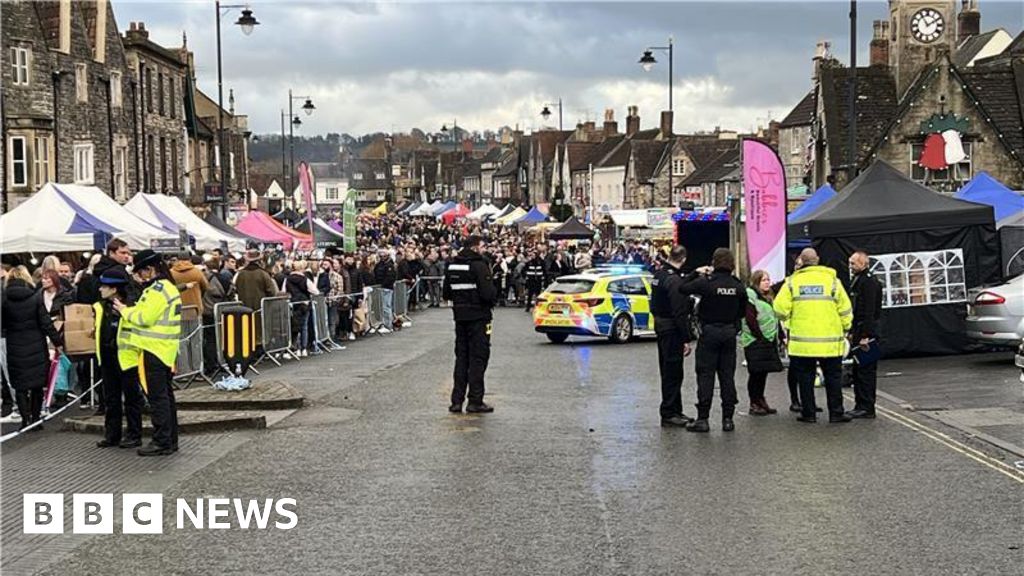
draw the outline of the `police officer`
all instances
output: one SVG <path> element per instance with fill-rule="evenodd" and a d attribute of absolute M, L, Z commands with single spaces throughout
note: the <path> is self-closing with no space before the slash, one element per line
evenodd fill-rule
<path fill-rule="evenodd" d="M 797 419 L 802 422 L 816 423 L 814 393 L 815 366 L 821 365 L 824 376 L 830 423 L 850 422 L 851 417 L 844 413 L 841 384 L 842 360 L 846 352 L 845 334 L 852 326 L 852 310 L 849 298 L 834 269 L 819 265 L 819 256 L 813 248 L 802 250 L 800 257 L 803 267 L 788 278 L 777 295 L 773 305 L 778 317 L 789 324 L 788 350 L 791 364 L 790 369 L 796 374 L 799 384 L 802 413 Z"/>
<path fill-rule="evenodd" d="M 678 245 L 672 248 L 662 266 L 654 275 L 650 310 L 654 317 L 658 344 L 658 353 L 661 382 L 662 399 L 660 407 L 661 425 L 665 427 L 684 427 L 693 421 L 683 413 L 681 385 L 684 377 L 683 366 L 684 357 L 690 354 L 690 342 L 692 337 L 690 329 L 690 316 L 692 312 L 691 298 L 680 290 L 682 283 L 681 271 L 686 259 L 686 248 Z"/>
<path fill-rule="evenodd" d="M 95 315 L 95 325 L 96 357 L 101 369 L 105 408 L 105 429 L 104 438 L 95 444 L 100 448 L 118 446 L 122 448 L 137 448 L 141 446 L 143 401 L 137 374 L 138 350 L 127 344 L 119 350 L 118 341 L 121 331 L 121 318 L 114 305 L 118 302 L 129 304 L 128 290 L 130 279 L 123 266 L 115 265 L 106 269 L 98 278 L 99 301 L 93 304 Z M 122 440 L 122 414 L 126 422 L 126 435 Z"/>
<path fill-rule="evenodd" d="M 525 265 L 524 272 L 527 293 L 526 298 L 526 312 L 529 312 L 536 303 L 536 299 L 544 289 L 545 281 L 548 274 L 548 267 L 543 257 L 538 254 L 535 249 L 531 249 L 529 253 L 529 259 Z"/>
<path fill-rule="evenodd" d="M 494 408 L 484 402 L 485 387 L 484 378 L 489 358 L 492 311 L 497 299 L 497 290 L 493 283 L 490 268 L 483 256 L 483 244 L 480 236 L 472 235 L 467 238 L 462 249 L 447 267 L 442 288 L 444 300 L 451 300 L 456 329 L 454 382 L 449 413 L 460 413 L 468 392 L 467 413 L 492 413 Z"/>
<path fill-rule="evenodd" d="M 712 266 L 699 268 L 685 277 L 680 288 L 684 293 L 695 294 L 701 297 L 698 313 L 701 329 L 696 355 L 696 368 L 698 384 L 697 419 L 686 428 L 691 432 L 704 433 L 709 431 L 708 419 L 712 403 L 716 373 L 718 378 L 721 394 L 723 431 L 734 431 L 733 415 L 737 399 L 734 377 L 737 351 L 737 337 L 747 304 L 746 290 L 741 281 L 733 275 L 735 260 L 731 250 L 719 248 L 712 253 Z"/>
<path fill-rule="evenodd" d="M 121 347 L 138 351 L 121 362 L 122 368 L 137 366 L 141 386 L 149 401 L 153 427 L 152 442 L 136 451 L 142 456 L 168 455 L 178 450 L 178 423 L 172 383 L 172 372 L 178 351 L 178 344 L 181 334 L 180 296 L 160 255 L 149 249 L 138 252 L 134 260 L 133 273 L 144 288 L 138 302 L 132 307 L 116 301 L 113 306 L 122 317 L 118 340 L 119 354 Z"/>
<path fill-rule="evenodd" d="M 853 312 L 852 326 L 850 334 L 851 346 L 867 347 L 871 344 L 878 345 L 879 335 L 878 326 L 882 309 L 882 289 L 880 283 L 869 271 L 869 258 L 866 252 L 858 250 L 851 255 L 848 261 L 851 277 L 850 296 Z M 876 394 L 877 360 L 869 363 L 854 363 L 852 370 L 855 398 L 855 409 L 846 413 L 851 417 L 857 419 L 875 419 L 875 400 Z"/>

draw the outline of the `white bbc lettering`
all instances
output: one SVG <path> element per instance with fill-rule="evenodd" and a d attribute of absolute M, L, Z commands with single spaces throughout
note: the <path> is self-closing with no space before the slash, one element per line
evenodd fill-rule
<path fill-rule="evenodd" d="M 290 519 L 287 523 L 278 521 L 274 524 L 277 529 L 286 530 L 294 528 L 298 522 L 297 511 L 287 509 L 284 505 L 290 505 L 293 509 L 297 507 L 297 503 L 295 499 L 289 498 L 283 498 L 276 501 L 275 510 L 279 516 L 286 517 Z"/>
<path fill-rule="evenodd" d="M 122 532 L 126 534 L 163 534 L 163 506 L 161 494 L 123 494 L 122 499 Z"/>
<path fill-rule="evenodd" d="M 196 499 L 196 508 L 194 512 L 185 499 L 179 498 L 176 502 L 177 518 L 176 529 L 183 529 L 185 516 L 188 516 L 194 528 L 203 529 L 203 499 L 199 498 Z"/>
<path fill-rule="evenodd" d="M 114 513 L 113 494 L 97 494 L 84 493 L 73 495 L 73 534 L 113 534 L 113 519 Z"/>
<path fill-rule="evenodd" d="M 229 509 L 230 500 L 226 498 L 210 498 L 208 501 L 208 529 L 227 529 L 231 527 L 231 523 L 221 521 L 220 518 L 228 518 L 230 514 L 230 507 Z"/>
<path fill-rule="evenodd" d="M 25 493 L 23 497 L 23 532 L 27 534 L 62 534 L 64 529 L 63 493 Z"/>
<path fill-rule="evenodd" d="M 247 505 L 244 509 L 242 499 L 234 499 L 235 510 L 240 528 L 244 529 L 248 529 L 253 518 L 258 529 L 266 529 L 269 520 L 270 514 L 274 507 L 272 499 L 265 499 L 265 508 L 261 509 L 258 500 L 249 500 Z"/>

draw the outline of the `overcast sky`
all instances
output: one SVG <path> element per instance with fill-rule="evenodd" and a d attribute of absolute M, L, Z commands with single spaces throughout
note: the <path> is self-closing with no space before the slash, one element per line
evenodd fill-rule
<path fill-rule="evenodd" d="M 646 46 L 666 46 L 669 35 L 675 36 L 675 131 L 723 128 L 748 130 L 770 117 L 781 119 L 810 87 L 811 60 L 817 40 L 831 40 L 834 54 L 848 61 L 849 2 L 842 0 L 812 2 L 551 2 L 364 2 L 255 0 L 250 5 L 260 24 L 248 38 L 233 24 L 240 16 L 236 9 L 223 17 L 222 33 L 226 106 L 228 88 L 234 88 L 237 112 L 249 114 L 251 128 L 258 133 L 280 131 L 280 110 L 287 105 L 289 87 L 298 95 L 311 96 L 318 110 L 303 122 L 303 133 L 407 132 L 414 127 L 433 132 L 456 119 L 460 127 L 475 130 L 517 125 L 529 131 L 545 124 L 539 113 L 543 104 L 563 98 L 565 127 L 585 119 L 601 121 L 604 109 L 612 107 L 622 128 L 627 105 L 639 105 L 643 127 L 655 127 L 659 110 L 667 108 L 667 54 L 654 53 L 659 62 L 649 74 L 636 63 Z M 195 52 L 199 87 L 216 99 L 216 51 L 213 1 L 115 0 L 114 7 L 122 32 L 131 21 L 144 21 L 152 39 L 166 46 L 180 46 L 183 30 Z M 1015 36 L 1024 25 L 1024 2 L 981 1 L 983 31 L 1000 26 Z M 866 64 L 873 20 L 887 17 L 886 2 L 860 1 L 859 63 Z M 547 124 L 557 124 L 557 113 Z"/>

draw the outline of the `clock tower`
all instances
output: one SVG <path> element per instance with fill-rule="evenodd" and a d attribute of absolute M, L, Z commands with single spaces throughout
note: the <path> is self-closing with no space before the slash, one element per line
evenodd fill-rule
<path fill-rule="evenodd" d="M 951 53 L 955 51 L 957 34 L 957 17 L 954 0 L 889 0 L 890 13 L 889 64 L 894 76 L 899 97 L 902 97 L 924 67 L 936 61 L 942 53 Z"/>

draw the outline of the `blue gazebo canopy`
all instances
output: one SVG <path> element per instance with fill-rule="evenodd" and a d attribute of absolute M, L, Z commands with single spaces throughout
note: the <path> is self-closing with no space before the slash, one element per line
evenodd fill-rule
<path fill-rule="evenodd" d="M 821 206 L 836 195 L 836 191 L 829 184 L 825 184 L 818 189 L 809 197 L 795 210 L 787 216 L 787 222 L 794 222 L 799 219 L 804 218 L 812 214 Z"/>
<path fill-rule="evenodd" d="M 533 206 L 528 213 L 516 221 L 516 223 L 537 223 L 547 221 L 547 215 L 542 212 L 537 206 Z"/>
<path fill-rule="evenodd" d="M 1001 226 L 1003 221 L 1016 215 L 1024 210 L 1024 197 L 1008 188 L 986 172 L 981 172 L 956 193 L 955 198 L 979 204 L 993 206 L 997 227 Z"/>

